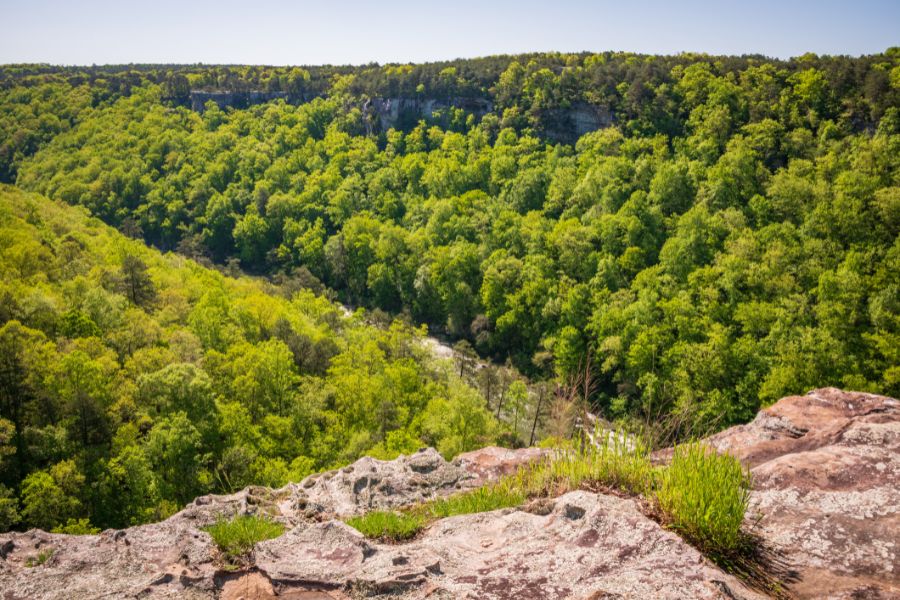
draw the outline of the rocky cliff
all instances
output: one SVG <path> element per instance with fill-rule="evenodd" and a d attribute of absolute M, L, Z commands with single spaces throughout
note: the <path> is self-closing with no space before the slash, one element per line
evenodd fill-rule
<path fill-rule="evenodd" d="M 439 115 L 448 122 L 449 109 L 459 109 L 479 120 L 484 116 L 496 110 L 492 100 L 480 97 L 376 97 L 363 101 L 360 108 L 368 118 L 369 134 L 384 132 L 391 128 L 406 130 L 413 128 L 420 120 L 432 121 L 437 119 Z M 576 102 L 572 106 L 542 111 L 538 116 L 540 134 L 553 141 L 574 144 L 581 135 L 613 125 L 613 117 L 608 108 L 583 102 Z M 300 104 L 311 101 L 315 95 L 293 95 L 280 91 L 192 90 L 186 101 L 194 111 L 203 112 L 208 102 L 214 102 L 221 109 L 228 107 L 239 109 L 276 100 L 283 100 L 290 104 Z"/>
<path fill-rule="evenodd" d="M 313 96 L 292 95 L 282 91 L 272 91 L 250 90 L 241 91 L 233 90 L 191 90 L 188 99 L 191 109 L 198 112 L 203 112 L 208 102 L 212 101 L 221 109 L 228 107 L 239 109 L 244 109 L 254 105 L 281 99 L 291 104 L 299 104 L 311 100 Z"/>
<path fill-rule="evenodd" d="M 252 487 L 230 496 L 203 496 L 165 522 L 87 536 L 56 535 L 38 531 L 0 535 L 0 598 L 7 600 L 46 598 L 346 599 L 363 597 L 508 599 L 549 598 L 665 598 L 752 599 L 764 597 L 706 560 L 699 552 L 649 518 L 636 500 L 581 490 L 513 509 L 441 519 L 409 543 L 393 544 L 373 543 L 336 518 L 380 507 L 392 507 L 476 487 L 540 456 L 539 449 L 512 451 L 489 447 L 446 462 L 431 448 L 390 462 L 364 458 L 343 469 L 313 476 L 278 490 Z M 752 520 L 759 511 L 765 516 L 754 527 L 775 557 L 791 593 L 802 598 L 900 598 L 900 402 L 874 395 L 824 389 L 780 400 L 750 423 L 709 437 L 710 444 L 733 453 L 752 467 L 754 482 Z M 236 573 L 221 569 L 211 537 L 200 529 L 223 515 L 266 512 L 288 527 L 283 536 L 256 545 L 253 567 Z M 50 557 L 41 565 L 28 567 L 40 553 Z"/>
<path fill-rule="evenodd" d="M 408 129 L 416 125 L 420 119 L 431 120 L 439 113 L 445 113 L 451 108 L 459 109 L 473 115 L 478 119 L 494 110 L 493 103 L 488 99 L 475 97 L 430 98 L 420 97 L 399 97 L 387 98 L 377 97 L 366 101 L 363 105 L 363 111 L 370 116 L 371 120 L 378 131 L 386 131 L 391 128 Z"/>

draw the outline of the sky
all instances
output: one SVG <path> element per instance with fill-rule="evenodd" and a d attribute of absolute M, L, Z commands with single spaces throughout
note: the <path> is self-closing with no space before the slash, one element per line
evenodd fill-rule
<path fill-rule="evenodd" d="M 702 1 L 626 0 L 481 1 L 295 0 L 156 0 L 148 3 L 125 0 L 0 0 L 0 63 L 38 62 L 71 65 L 141 63 L 187 63 L 292 65 L 421 62 L 534 51 L 595 51 L 618 50 L 657 54 L 704 52 L 712 54 L 757 54 L 785 58 L 811 52 L 819 54 L 872 54 L 900 44 L 900 0 L 808 0 Z"/>

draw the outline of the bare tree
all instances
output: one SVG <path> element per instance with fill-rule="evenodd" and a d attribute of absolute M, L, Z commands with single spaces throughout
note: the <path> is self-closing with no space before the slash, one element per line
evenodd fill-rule
<path fill-rule="evenodd" d="M 590 351 L 579 363 L 578 367 L 564 383 L 557 385 L 550 410 L 549 429 L 552 435 L 562 438 L 567 438 L 578 435 L 583 439 L 584 428 L 592 421 L 589 417 L 591 400 L 596 390 L 597 385 L 593 375 Z"/>

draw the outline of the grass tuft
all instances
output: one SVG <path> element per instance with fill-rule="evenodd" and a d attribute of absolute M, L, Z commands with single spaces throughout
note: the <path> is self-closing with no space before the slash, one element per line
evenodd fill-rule
<path fill-rule="evenodd" d="M 222 554 L 224 561 L 231 566 L 238 566 L 247 559 L 257 543 L 262 541 L 279 537 L 284 532 L 285 528 L 282 524 L 265 517 L 253 515 L 243 515 L 228 519 L 221 519 L 212 525 L 204 528 L 212 537 Z"/>
<path fill-rule="evenodd" d="M 409 512 L 383 511 L 370 511 L 364 515 L 351 517 L 346 520 L 347 524 L 356 529 L 369 538 L 393 541 L 401 541 L 411 539 L 426 525 L 426 520 L 422 515 Z"/>
<path fill-rule="evenodd" d="M 431 520 L 460 515 L 491 511 L 520 505 L 527 499 L 524 491 L 510 484 L 509 480 L 502 480 L 496 484 L 482 487 L 471 491 L 432 501 L 424 505 L 423 509 Z"/>
<path fill-rule="evenodd" d="M 52 557 L 54 553 L 54 549 L 48 549 L 38 553 L 36 556 L 26 558 L 25 563 L 26 568 L 33 568 L 44 564 Z"/>
<path fill-rule="evenodd" d="M 498 483 L 448 497 L 427 502 L 398 511 L 373 511 L 366 514 L 347 518 L 345 522 L 369 538 L 397 542 L 411 539 L 429 524 L 438 519 L 459 515 L 486 512 L 519 505 L 525 501 L 526 497 L 522 491 L 511 486 L 505 480 Z"/>
<path fill-rule="evenodd" d="M 727 454 L 720 454 L 702 444 L 694 442 L 675 447 L 672 462 L 661 474 L 655 494 L 660 507 L 671 522 L 671 527 L 711 555 L 725 555 L 738 551 L 743 539 L 741 528 L 749 504 L 751 482 L 749 473 L 737 459 Z"/>
<path fill-rule="evenodd" d="M 540 462 L 522 468 L 512 477 L 514 486 L 520 488 L 530 497 L 558 496 L 569 491 L 586 487 L 603 487 L 614 488 L 628 494 L 635 495 L 647 492 L 652 485 L 653 469 L 649 459 L 649 447 L 639 438 L 629 436 L 621 432 L 599 432 L 595 434 L 596 442 L 578 447 L 565 447 L 557 449 L 551 457 Z"/>

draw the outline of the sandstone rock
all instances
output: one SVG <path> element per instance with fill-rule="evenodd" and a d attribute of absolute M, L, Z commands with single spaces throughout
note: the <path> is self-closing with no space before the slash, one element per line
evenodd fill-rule
<path fill-rule="evenodd" d="M 798 577 L 791 587 L 800 597 L 829 599 L 900 598 L 900 401 L 886 397 L 827 388 L 787 398 L 760 412 L 753 422 L 715 434 L 709 440 L 718 450 L 729 451 L 751 467 L 754 481 L 751 510 L 764 515 L 757 532 L 773 546 Z"/>
<path fill-rule="evenodd" d="M 466 598 L 492 600 L 559 598 L 584 598 L 603 591 L 617 598 L 699 599 L 762 598 L 734 578 L 721 572 L 681 539 L 644 516 L 635 501 L 576 490 L 555 500 L 553 511 L 543 516 L 512 509 L 443 519 L 432 525 L 422 536 L 406 544 L 380 544 L 370 542 L 349 526 L 335 521 L 298 527 L 277 539 L 261 543 L 257 546 L 256 565 L 271 578 L 275 589 L 288 591 L 312 581 L 335 590 L 346 585 L 374 596 L 402 594 L 404 598 Z"/>
<path fill-rule="evenodd" d="M 513 450 L 493 446 L 489 446 L 478 450 L 460 454 L 453 460 L 453 464 L 458 466 L 476 477 L 475 485 L 480 485 L 486 481 L 494 480 L 502 476 L 512 474 L 521 466 L 538 460 L 547 455 L 548 451 L 535 447 Z"/>
<path fill-rule="evenodd" d="M 478 476 L 455 464 L 448 463 L 434 448 L 426 448 L 408 456 L 403 456 L 391 461 L 386 461 L 365 457 L 342 469 L 311 476 L 299 484 L 286 486 L 294 507 L 312 506 L 321 512 L 341 516 L 363 513 L 373 509 L 387 509 L 430 499 L 479 485 Z"/>
<path fill-rule="evenodd" d="M 217 552 L 209 535 L 200 529 L 221 517 L 242 514 L 264 514 L 302 530 L 321 520 L 333 526 L 346 526 L 332 519 L 378 508 L 391 508 L 441 496 L 480 485 L 485 476 L 447 462 L 432 447 L 392 461 L 383 461 L 366 457 L 342 469 L 314 475 L 278 490 L 253 485 L 232 495 L 211 495 L 199 497 L 177 514 L 162 522 L 120 531 L 109 530 L 98 535 L 76 536 L 51 534 L 38 530 L 0 535 L 0 600 L 119 598 L 213 598 L 227 584 L 229 590 L 252 590 L 233 597 L 265 598 L 265 587 L 256 579 L 224 577 L 215 564 Z M 336 590 L 327 591 L 315 586 L 294 586 L 294 598 L 315 598 L 314 594 L 331 593 L 333 598 L 342 598 Z M 52 556 L 41 566 L 27 567 L 28 559 L 52 549 Z M 507 458 L 517 464 L 524 462 L 519 453 L 531 456 L 533 451 L 508 451 Z"/>
<path fill-rule="evenodd" d="M 78 536 L 51 534 L 36 530 L 6 536 L 15 544 L 15 549 L 0 562 L 0 597 L 4 600 L 25 600 L 49 598 L 85 599 L 90 598 L 212 598 L 215 591 L 214 581 L 213 546 L 209 535 L 193 527 L 188 521 L 174 517 L 164 522 L 132 528 L 123 532 L 108 530 L 98 535 Z M 52 553 L 43 564 L 28 567 L 29 561 L 41 553 Z"/>

